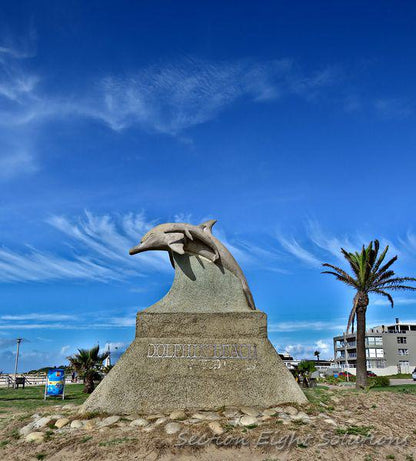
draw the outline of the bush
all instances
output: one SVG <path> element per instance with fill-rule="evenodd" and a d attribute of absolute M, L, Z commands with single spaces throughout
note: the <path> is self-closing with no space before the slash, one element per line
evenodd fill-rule
<path fill-rule="evenodd" d="M 372 377 L 368 379 L 368 383 L 369 387 L 385 387 L 390 386 L 390 381 L 388 377 L 386 376 L 375 376 L 377 377 Z"/>

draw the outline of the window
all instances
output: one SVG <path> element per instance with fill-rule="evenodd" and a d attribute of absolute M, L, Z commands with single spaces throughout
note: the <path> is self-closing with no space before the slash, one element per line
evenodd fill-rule
<path fill-rule="evenodd" d="M 409 355 L 408 349 L 398 349 L 398 354 L 402 356 L 407 355 Z"/>
<path fill-rule="evenodd" d="M 371 358 L 375 358 L 376 356 L 376 349 L 366 349 L 366 353 L 367 357 Z"/>
<path fill-rule="evenodd" d="M 383 358 L 384 356 L 384 350 L 382 349 L 371 348 L 367 348 L 366 351 L 366 357 L 369 358 L 374 358 L 379 357 Z"/>
<path fill-rule="evenodd" d="M 405 337 L 397 337 L 397 343 L 402 344 L 406 344 L 407 342 L 407 338 Z"/>
<path fill-rule="evenodd" d="M 379 368 L 385 368 L 385 361 L 383 360 L 377 360 L 376 363 L 376 367 Z"/>
<path fill-rule="evenodd" d="M 369 336 L 367 337 L 366 338 L 366 344 L 369 346 L 382 346 L 382 337 L 378 336 L 377 337 L 373 336 Z"/>

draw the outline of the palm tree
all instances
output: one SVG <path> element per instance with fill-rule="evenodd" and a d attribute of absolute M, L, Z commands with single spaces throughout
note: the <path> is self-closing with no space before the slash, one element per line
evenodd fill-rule
<path fill-rule="evenodd" d="M 349 316 L 346 330 L 348 334 L 351 325 L 354 332 L 354 324 L 355 318 L 357 325 L 357 349 L 356 372 L 356 386 L 358 389 L 366 387 L 367 383 L 367 368 L 365 347 L 366 313 L 369 302 L 369 294 L 373 293 L 381 295 L 387 298 L 393 308 L 394 304 L 393 298 L 389 292 L 400 290 L 416 290 L 416 288 L 411 286 L 405 285 L 405 282 L 415 282 L 416 278 L 410 277 L 396 277 L 394 271 L 390 269 L 392 265 L 399 257 L 395 256 L 383 265 L 382 265 L 389 248 L 388 245 L 379 255 L 379 241 L 375 240 L 369 244 L 367 248 L 363 247 L 360 253 L 359 252 L 351 253 L 341 248 L 341 252 L 349 264 L 352 270 L 352 276 L 340 268 L 326 263 L 322 265 L 331 268 L 332 270 L 321 272 L 333 275 L 339 280 L 349 286 L 353 287 L 356 291 L 353 301 L 353 306 Z"/>
<path fill-rule="evenodd" d="M 316 350 L 314 353 L 314 356 L 318 357 L 317 358 L 318 363 L 320 359 L 320 351 Z"/>
<path fill-rule="evenodd" d="M 108 352 L 99 355 L 99 344 L 91 349 L 78 349 L 78 353 L 66 358 L 70 361 L 70 366 L 83 378 L 84 384 L 84 388 L 83 392 L 90 394 L 94 391 L 94 379 L 98 379 L 100 377 L 99 372 L 102 368 L 103 362 L 108 356 Z"/>

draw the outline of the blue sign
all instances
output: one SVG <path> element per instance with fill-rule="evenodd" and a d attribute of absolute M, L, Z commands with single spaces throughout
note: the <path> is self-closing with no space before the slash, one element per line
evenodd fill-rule
<path fill-rule="evenodd" d="M 49 369 L 47 375 L 47 380 L 45 388 L 45 399 L 47 395 L 48 396 L 62 396 L 63 399 L 64 397 L 65 377 L 65 373 L 63 369 L 58 369 Z"/>

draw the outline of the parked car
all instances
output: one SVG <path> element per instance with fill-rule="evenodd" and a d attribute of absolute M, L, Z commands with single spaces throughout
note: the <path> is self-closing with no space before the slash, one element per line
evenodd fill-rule
<path fill-rule="evenodd" d="M 370 377 L 375 377 L 377 376 L 374 372 L 370 371 L 367 371 L 367 376 Z"/>
<path fill-rule="evenodd" d="M 412 378 L 415 382 L 416 380 L 416 368 L 415 368 L 412 373 Z"/>
<path fill-rule="evenodd" d="M 340 377 L 342 377 L 346 378 L 348 376 L 350 378 L 355 377 L 354 375 L 349 372 L 341 372 L 337 375 Z"/>

